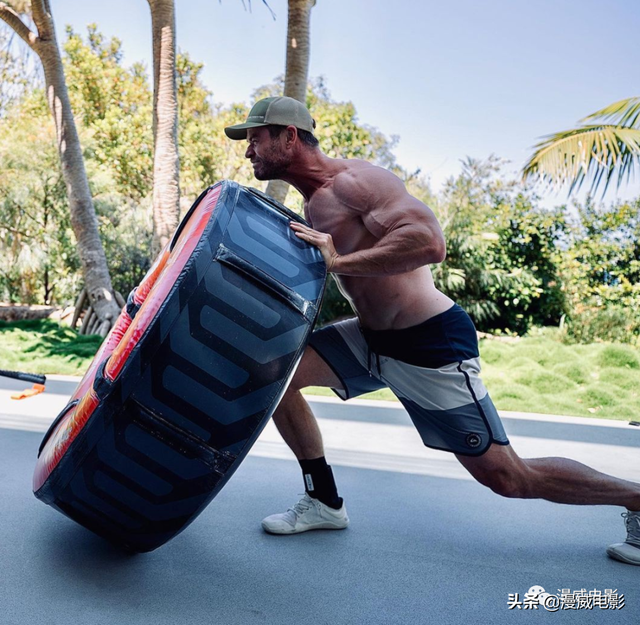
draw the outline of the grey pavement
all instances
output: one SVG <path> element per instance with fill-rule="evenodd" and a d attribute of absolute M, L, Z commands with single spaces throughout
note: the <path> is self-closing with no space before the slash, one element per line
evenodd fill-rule
<path fill-rule="evenodd" d="M 0 437 L 2 488 L 0 559 L 0 624 L 201 624 L 305 623 L 350 624 L 423 623 L 446 624 L 538 622 L 559 623 L 640 623 L 640 568 L 607 559 L 605 545 L 623 539 L 623 525 L 618 508 L 561 506 L 542 501 L 503 500 L 467 477 L 450 454 L 424 449 L 404 410 L 392 403 L 346 402 L 317 397 L 311 401 L 323 431 L 326 448 L 353 523 L 342 532 L 322 531 L 287 537 L 268 536 L 260 528 L 260 518 L 293 504 L 302 488 L 298 466 L 272 425 L 268 425 L 244 463 L 211 505 L 180 536 L 151 554 L 129 556 L 33 498 L 31 478 L 42 433 L 63 406 L 78 380 L 50 377 L 46 393 L 20 402 L 9 399 L 10 391 L 26 385 L 0 377 Z M 565 455 L 623 478 L 640 481 L 640 429 L 621 422 L 504 413 L 505 426 L 515 448 L 524 456 Z M 509 594 L 519 593 L 519 600 L 535 584 L 550 593 L 615 589 L 626 601 L 622 610 L 583 609 L 557 611 L 508 609 Z"/>

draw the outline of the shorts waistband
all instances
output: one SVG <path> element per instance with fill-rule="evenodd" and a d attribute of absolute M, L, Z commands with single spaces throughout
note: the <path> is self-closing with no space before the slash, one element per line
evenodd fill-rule
<path fill-rule="evenodd" d="M 454 317 L 460 314 L 467 315 L 462 307 L 455 302 L 452 307 L 418 324 L 406 328 L 381 330 L 373 330 L 360 326 L 363 334 L 368 340 L 369 336 L 374 341 L 383 340 L 388 337 L 397 340 L 405 336 L 410 336 L 416 333 L 437 325 Z"/>
<path fill-rule="evenodd" d="M 467 313 L 458 304 L 454 304 L 451 308 L 414 326 L 408 328 L 393 330 L 371 330 L 361 327 L 361 331 L 371 352 L 377 355 L 390 357 L 414 365 L 432 368 L 436 368 L 452 363 L 475 358 L 479 355 L 475 328 Z"/>

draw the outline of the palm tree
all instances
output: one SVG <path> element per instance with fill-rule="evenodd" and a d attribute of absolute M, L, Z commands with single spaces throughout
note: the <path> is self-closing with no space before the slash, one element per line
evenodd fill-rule
<path fill-rule="evenodd" d="M 56 40 L 53 16 L 51 12 L 49 0 L 16 0 L 10 5 L 6 2 L 0 2 L 0 18 L 7 23 L 38 56 L 44 69 L 45 85 L 48 102 L 55 124 L 58 150 L 70 208 L 72 226 L 77 242 L 87 294 L 100 323 L 95 325 L 95 330 L 105 336 L 120 312 L 114 294 L 104 251 L 98 230 L 98 225 L 84 163 L 82 150 L 70 104 L 60 52 Z M 23 20 L 23 16 L 28 13 L 30 7 L 35 32 Z"/>
<path fill-rule="evenodd" d="M 306 95 L 310 54 L 310 23 L 311 9 L 316 5 L 316 0 L 288 0 L 288 19 L 286 65 L 285 76 L 284 95 L 305 103 Z M 271 180 L 268 185 L 266 193 L 281 202 L 285 201 L 289 185 L 282 180 Z"/>
<path fill-rule="evenodd" d="M 584 118 L 579 127 L 547 136 L 535 148 L 535 152 L 523 168 L 523 178 L 536 178 L 548 184 L 558 187 L 569 184 L 569 194 L 580 189 L 585 181 L 590 180 L 592 193 L 603 184 L 603 196 L 612 180 L 617 177 L 617 187 L 624 181 L 628 182 L 640 162 L 640 97 L 632 97 L 612 104 Z"/>
<path fill-rule="evenodd" d="M 180 195 L 179 181 L 178 122 L 178 109 L 176 71 L 176 37 L 174 0 L 148 0 L 152 18 L 153 61 L 154 77 L 153 121 L 154 137 L 153 224 L 152 255 L 156 255 L 168 242 L 178 224 Z"/>
<path fill-rule="evenodd" d="M 156 255 L 170 239 L 178 224 L 180 209 L 178 120 L 178 106 L 176 68 L 176 24 L 174 0 L 147 0 L 151 11 L 152 26 L 154 84 L 153 117 L 154 141 L 153 208 L 153 227 L 152 256 Z M 263 0 L 264 5 L 270 10 L 268 3 Z M 247 3 L 251 10 L 251 0 Z"/>

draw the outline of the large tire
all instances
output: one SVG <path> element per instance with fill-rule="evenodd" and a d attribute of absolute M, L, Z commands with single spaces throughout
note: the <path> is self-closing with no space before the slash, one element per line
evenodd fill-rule
<path fill-rule="evenodd" d="M 129 299 L 128 303 L 67 406 L 53 424 L 42 443 L 34 476 L 35 496 L 100 535 L 134 551 L 150 551 L 165 543 L 188 525 L 216 495 L 242 461 L 276 407 L 298 363 L 316 319 L 325 285 L 326 268 L 318 250 L 296 238 L 288 224 L 300 218 L 261 193 L 225 180 L 204 191 L 186 216 L 172 240 Z"/>

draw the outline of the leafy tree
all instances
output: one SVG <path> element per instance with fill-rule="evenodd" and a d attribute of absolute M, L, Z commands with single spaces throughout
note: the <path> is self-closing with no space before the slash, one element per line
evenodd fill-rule
<path fill-rule="evenodd" d="M 497 237 L 488 250 L 487 263 L 513 278 L 513 282 L 496 283 L 489 288 L 489 295 L 498 306 L 498 315 L 491 320 L 491 329 L 508 329 L 523 335 L 532 325 L 558 325 L 566 311 L 566 306 L 560 267 L 562 254 L 559 246 L 566 238 L 567 226 L 563 208 L 545 212 L 536 208 L 532 199 L 523 193 L 518 193 L 510 202 L 496 206 L 497 213 L 495 223 Z"/>
<path fill-rule="evenodd" d="M 63 177 L 66 185 L 72 225 L 76 238 L 88 295 L 98 317 L 102 321 L 100 332 L 105 335 L 119 313 L 119 308 L 115 299 L 103 247 L 99 236 L 96 217 L 90 192 L 80 143 L 70 104 L 60 52 L 56 40 L 54 23 L 48 0 L 31 0 L 30 5 L 35 31 L 28 27 L 19 12 L 28 9 L 25 2 L 20 2 L 15 8 L 6 2 L 0 2 L 0 18 L 6 22 L 37 55 L 42 63 L 49 106 L 55 122 L 57 142 Z"/>
<path fill-rule="evenodd" d="M 629 342 L 638 341 L 640 336 L 640 246 L 640 200 L 616 204 L 608 208 L 596 206 L 591 199 L 579 206 L 577 220 L 573 225 L 570 245 L 564 254 L 562 270 L 569 307 L 565 328 L 568 339 L 583 342 L 602 340 Z"/>
<path fill-rule="evenodd" d="M 212 104 L 212 95 L 202 82 L 200 76 L 203 65 L 192 61 L 186 53 L 180 53 L 177 60 L 177 74 L 179 113 L 179 140 L 181 159 L 181 184 L 184 201 L 182 208 L 184 212 L 203 189 L 221 179 L 233 179 L 243 184 L 256 184 L 251 169 L 244 157 L 245 147 L 242 143 L 229 141 L 224 134 L 223 127 L 237 123 L 246 118 L 248 111 L 246 105 L 240 104 L 223 109 Z"/>
<path fill-rule="evenodd" d="M 41 83 L 41 78 L 34 65 L 28 48 L 16 42 L 17 37 L 14 31 L 4 24 L 0 29 L 0 117 L 4 115 L 13 104 L 20 99 L 23 93 L 29 89 Z"/>
<path fill-rule="evenodd" d="M 138 63 L 128 70 L 122 66 L 122 45 L 116 37 L 106 41 L 94 23 L 88 27 L 86 42 L 81 35 L 67 27 L 67 39 L 63 46 L 65 55 L 63 61 L 65 72 L 68 78 L 69 95 L 73 109 L 78 112 L 84 141 L 87 146 L 86 155 L 109 171 L 117 192 L 138 202 L 152 192 L 153 140 L 151 129 L 151 94 L 144 67 Z"/>
<path fill-rule="evenodd" d="M 32 304 L 51 304 L 59 302 L 77 290 L 80 266 L 73 239 L 64 183 L 60 170 L 53 126 L 50 121 L 46 103 L 44 97 L 30 101 L 31 107 L 13 108 L 0 124 L 0 169 L 2 173 L 0 179 L 0 300 Z"/>
<path fill-rule="evenodd" d="M 447 259 L 433 268 L 434 278 L 438 287 L 465 307 L 481 330 L 507 329 L 522 334 L 533 324 L 557 324 L 564 311 L 564 298 L 559 274 L 557 245 L 562 238 L 565 228 L 564 218 L 561 211 L 540 211 L 535 206 L 535 197 L 531 197 L 513 181 L 505 180 L 501 174 L 502 162 L 493 156 L 486 161 L 467 159 L 459 176 L 448 181 L 437 211 L 447 242 Z"/>
<path fill-rule="evenodd" d="M 85 149 L 84 155 L 100 233 L 113 277 L 113 289 L 126 295 L 139 281 L 149 264 L 151 227 L 151 172 L 152 168 L 151 93 L 143 67 L 136 63 L 129 71 L 123 68 L 120 44 L 117 38 L 107 41 L 90 25 L 86 41 L 69 29 L 64 47 L 63 63 L 69 77 L 69 96 L 74 110 L 78 111 L 78 125 Z M 35 87 L 21 95 L 22 99 L 9 108 L 0 122 L 0 204 L 3 208 L 0 218 L 0 264 L 10 268 L 0 276 L 0 288 L 5 298 L 32 303 L 47 301 L 58 305 L 72 303 L 81 285 L 77 249 L 70 229 L 66 195 L 59 168 L 51 158 L 56 152 L 55 130 L 43 90 Z M 16 229 L 16 223 L 32 223 L 30 228 L 21 227 L 19 236 L 12 236 L 6 227 Z M 47 224 L 48 239 L 36 224 Z"/>
<path fill-rule="evenodd" d="M 595 192 L 597 188 L 602 188 L 603 195 L 611 181 L 617 177 L 618 188 L 623 181 L 628 180 L 640 163 L 640 97 L 632 97 L 612 104 L 584 118 L 579 127 L 549 135 L 536 145 L 534 153 L 523 169 L 523 178 L 537 178 L 549 184 L 560 186 L 569 184 L 569 194 L 580 188 L 585 181 L 591 180 L 591 193 Z"/>

